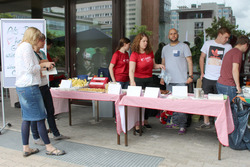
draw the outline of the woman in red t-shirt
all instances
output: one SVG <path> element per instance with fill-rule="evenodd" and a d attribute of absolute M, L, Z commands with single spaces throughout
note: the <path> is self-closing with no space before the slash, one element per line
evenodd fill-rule
<path fill-rule="evenodd" d="M 127 89 L 127 88 L 129 84 L 129 56 L 127 52 L 129 50 L 130 46 L 130 40 L 127 38 L 121 38 L 119 41 L 118 46 L 115 53 L 113 54 L 112 59 L 109 66 L 109 70 L 111 78 L 113 82 L 119 82 L 121 85 L 122 89 Z"/>
<path fill-rule="evenodd" d="M 142 86 L 142 90 L 143 89 L 148 86 L 152 86 L 153 80 L 152 73 L 152 69 L 165 69 L 165 66 L 161 64 L 155 64 L 154 56 L 150 42 L 148 37 L 145 33 L 141 33 L 137 35 L 133 41 L 132 48 L 132 52 L 129 63 L 129 71 L 130 85 L 133 86 Z M 144 119 L 145 119 L 144 124 L 146 128 L 150 129 L 151 127 L 148 123 L 149 110 L 147 109 L 146 108 Z M 136 126 L 136 132 L 139 132 L 139 126 Z"/>

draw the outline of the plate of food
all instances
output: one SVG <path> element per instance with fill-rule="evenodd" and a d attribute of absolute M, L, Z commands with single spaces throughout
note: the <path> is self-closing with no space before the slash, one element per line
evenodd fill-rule
<path fill-rule="evenodd" d="M 97 88 L 80 88 L 82 89 L 78 89 L 78 91 L 91 92 L 100 93 L 104 93 L 107 91 L 105 89 Z"/>
<path fill-rule="evenodd" d="M 168 90 L 160 90 L 161 94 L 170 94 L 170 91 Z"/>

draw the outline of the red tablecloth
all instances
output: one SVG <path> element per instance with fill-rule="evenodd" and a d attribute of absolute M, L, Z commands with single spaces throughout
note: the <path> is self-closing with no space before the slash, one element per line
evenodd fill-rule
<path fill-rule="evenodd" d="M 228 146 L 229 144 L 228 138 L 228 134 L 232 133 L 234 129 L 234 125 L 231 110 L 229 99 L 227 100 L 212 100 L 204 99 L 202 100 L 198 99 L 194 99 L 189 96 L 187 99 L 178 99 L 156 98 L 138 97 L 128 96 L 124 96 L 119 104 L 119 109 L 121 117 L 121 121 L 117 121 L 121 123 L 121 126 L 124 133 L 125 131 L 124 106 L 140 107 L 147 108 L 162 110 L 166 110 L 191 114 L 204 115 L 210 116 L 217 117 L 215 124 L 216 129 L 218 138 L 221 144 Z M 134 120 L 134 118 L 130 118 L 129 110 L 128 108 L 128 130 L 130 130 L 135 124 L 137 120 Z M 119 135 L 123 131 L 117 131 Z"/>

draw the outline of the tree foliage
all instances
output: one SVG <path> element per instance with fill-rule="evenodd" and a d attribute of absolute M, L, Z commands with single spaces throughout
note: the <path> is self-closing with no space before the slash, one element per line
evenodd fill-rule
<path fill-rule="evenodd" d="M 203 43 L 204 39 L 204 34 L 202 31 L 202 33 L 198 35 L 195 39 L 194 43 L 196 44 L 190 49 L 192 53 L 192 56 L 193 64 L 196 65 L 197 69 L 197 71 L 201 70 L 198 68 L 200 55 L 201 55 L 201 51 L 200 51 L 202 47 L 204 42 Z"/>
<path fill-rule="evenodd" d="M 250 36 L 250 33 L 247 33 L 243 30 L 238 30 L 238 25 L 234 25 L 229 22 L 229 21 L 224 18 L 226 17 L 218 18 L 218 20 L 215 16 L 212 23 L 211 22 L 211 27 L 210 27 L 206 29 L 205 28 L 207 38 L 208 36 L 212 39 L 215 39 L 217 36 L 217 32 L 219 28 L 224 27 L 228 28 L 231 32 L 231 35 L 237 36 L 244 35 Z"/>
<path fill-rule="evenodd" d="M 148 31 L 147 28 L 147 27 L 148 26 L 144 25 L 139 26 L 135 25 L 134 28 L 131 29 L 131 31 L 129 31 L 127 36 L 134 36 L 138 34 L 143 32 L 147 34 L 148 36 L 152 35 L 152 31 Z"/>
<path fill-rule="evenodd" d="M 60 67 L 64 67 L 65 65 L 65 46 L 60 46 L 55 43 L 54 43 L 49 51 L 48 51 L 52 59 L 57 57 L 58 58 L 58 62 L 55 64 Z M 55 34 L 56 33 L 53 33 L 47 30 L 47 38 L 50 38 L 52 40 L 57 37 Z"/>
<path fill-rule="evenodd" d="M 0 13 L 0 18 L 13 18 L 13 16 L 9 13 Z"/>

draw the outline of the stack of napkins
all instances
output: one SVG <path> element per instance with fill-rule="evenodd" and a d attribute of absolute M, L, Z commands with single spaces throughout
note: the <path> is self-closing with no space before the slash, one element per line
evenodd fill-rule
<path fill-rule="evenodd" d="M 211 100 L 224 100 L 224 95 L 222 94 L 213 94 L 209 93 L 208 95 L 208 99 Z"/>

